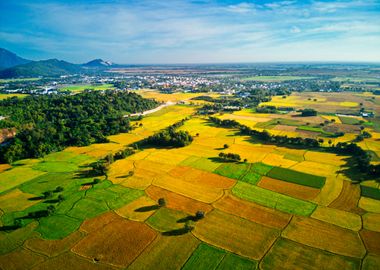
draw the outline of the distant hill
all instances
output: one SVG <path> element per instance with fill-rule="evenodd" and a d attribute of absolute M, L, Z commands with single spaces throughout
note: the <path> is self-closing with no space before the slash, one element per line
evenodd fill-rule
<path fill-rule="evenodd" d="M 22 58 L 18 56 L 14 53 L 2 48 L 0 48 L 0 69 L 4 69 L 13 67 L 19 65 L 25 64 L 31 62 L 31 60 L 29 60 Z"/>
<path fill-rule="evenodd" d="M 35 61 L 5 69 L 0 71 L 0 78 L 6 78 L 27 77 L 50 76 L 56 76 L 72 74 L 78 73 L 82 71 L 82 66 L 74 64 L 65 61 L 54 59 L 48 59 L 50 60 Z"/>
<path fill-rule="evenodd" d="M 89 68 L 107 68 L 112 66 L 113 64 L 113 63 L 109 61 L 105 61 L 101 59 L 95 59 L 89 62 L 81 65 L 84 67 Z"/>

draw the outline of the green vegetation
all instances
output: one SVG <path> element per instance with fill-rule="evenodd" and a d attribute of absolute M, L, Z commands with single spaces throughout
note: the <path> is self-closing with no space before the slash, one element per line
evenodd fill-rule
<path fill-rule="evenodd" d="M 201 270 L 210 270 L 217 269 L 218 266 L 223 259 L 226 253 L 225 251 L 215 248 L 203 243 L 201 243 L 198 247 L 193 253 L 182 269 L 185 270 L 190 270 L 194 269 Z"/>
<path fill-rule="evenodd" d="M 35 230 L 41 233 L 42 238 L 49 239 L 60 239 L 65 237 L 70 234 L 74 231 L 78 229 L 82 221 L 63 215 L 55 215 L 40 219 L 40 226 Z"/>
<path fill-rule="evenodd" d="M 170 209 L 163 207 L 160 208 L 160 209 L 155 212 L 147 221 L 148 224 L 157 230 L 163 232 L 169 232 L 174 230 L 178 230 L 182 228 L 183 228 L 185 222 L 188 215 L 182 212 Z M 180 221 L 183 220 L 183 222 L 177 222 Z"/>
<path fill-rule="evenodd" d="M 271 191 L 249 184 L 242 182 L 238 182 L 232 190 L 235 195 L 243 199 L 250 201 L 272 208 L 277 209 L 281 211 L 293 214 L 304 216 L 310 216 L 313 212 L 316 207 L 316 204 L 301 200 Z"/>
<path fill-rule="evenodd" d="M 235 179 L 240 179 L 249 168 L 249 166 L 248 164 L 240 163 L 228 163 L 224 164 L 221 164 L 215 171 L 214 169 L 214 173 L 227 177 Z"/>
<path fill-rule="evenodd" d="M 0 149 L 0 160 L 9 163 L 20 159 L 32 157 L 41 157 L 49 153 L 61 150 L 67 146 L 81 146 L 88 145 L 95 142 L 107 142 L 105 136 L 130 131 L 132 128 L 127 118 L 123 117 L 124 114 L 132 112 L 138 112 L 153 108 L 158 104 L 154 101 L 145 99 L 134 93 L 108 91 L 104 93 L 98 92 L 86 92 L 75 95 L 64 96 L 58 95 L 31 96 L 23 99 L 9 99 L 0 101 L 0 115 L 10 116 L 8 119 L 2 121 L 8 121 L 18 128 L 18 132 L 15 138 L 6 145 Z"/>
<path fill-rule="evenodd" d="M 93 90 L 91 91 L 100 90 L 108 90 L 116 88 L 111 84 L 94 85 L 90 85 L 88 84 L 86 85 L 72 85 L 64 87 L 59 89 L 60 91 L 79 92 L 87 90 Z"/>
<path fill-rule="evenodd" d="M 362 196 L 378 200 L 380 200 L 380 189 L 372 187 L 361 185 L 361 194 Z"/>
<path fill-rule="evenodd" d="M 317 188 L 321 188 L 324 186 L 325 182 L 325 177 L 317 176 L 301 172 L 296 171 L 289 169 L 280 167 L 276 167 L 274 168 L 268 172 L 267 176 L 284 181 L 302 185 Z"/>
<path fill-rule="evenodd" d="M 232 269 L 237 270 L 252 270 L 257 268 L 258 264 L 256 261 L 253 261 L 239 256 L 231 253 L 227 253 L 221 263 L 219 265 L 217 269 L 218 270 L 228 270 Z"/>
<path fill-rule="evenodd" d="M 339 116 L 339 118 L 343 124 L 354 125 L 356 125 L 360 123 L 360 120 L 356 119 L 358 118 L 351 117 Z"/>

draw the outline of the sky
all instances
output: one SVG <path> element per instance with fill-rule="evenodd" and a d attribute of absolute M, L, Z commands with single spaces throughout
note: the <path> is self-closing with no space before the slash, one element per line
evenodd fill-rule
<path fill-rule="evenodd" d="M 266 62 L 305 62 L 309 61 L 380 62 L 380 0 L 327 1 L 311 0 L 254 1 L 198 0 L 193 1 L 159 0 L 68 0 L 64 1 L 56 0 L 0 0 L 0 47 L 10 50 L 23 57 L 34 60 L 56 58 L 76 63 L 83 63 L 96 58 L 100 58 L 122 64 L 211 63 Z"/>

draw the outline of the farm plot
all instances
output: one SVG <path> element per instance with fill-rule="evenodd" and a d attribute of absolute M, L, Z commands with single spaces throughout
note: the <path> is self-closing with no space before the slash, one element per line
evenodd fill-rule
<path fill-rule="evenodd" d="M 378 213 L 380 213 L 380 201 L 378 200 L 373 199 L 364 197 L 361 197 L 359 201 L 359 206 L 360 208 L 365 210 L 369 212 Z"/>
<path fill-rule="evenodd" d="M 53 257 L 58 255 L 69 250 L 75 244 L 84 237 L 84 234 L 76 230 L 75 232 L 62 239 L 58 240 L 48 240 L 39 238 L 35 238 L 29 239 L 24 244 L 27 248 L 32 250 L 38 253 L 43 254 L 50 257 Z"/>
<path fill-rule="evenodd" d="M 363 264 L 362 269 L 365 270 L 376 270 L 380 264 L 380 256 L 377 256 L 372 254 L 368 254 L 363 261 Z"/>
<path fill-rule="evenodd" d="M 376 213 L 367 213 L 362 216 L 363 222 L 363 227 L 368 230 L 379 232 L 380 232 L 380 214 Z"/>
<path fill-rule="evenodd" d="M 156 202 L 157 202 L 159 198 L 165 198 L 166 202 L 166 207 L 176 210 L 184 212 L 189 214 L 193 214 L 200 210 L 206 213 L 214 209 L 208 204 L 189 198 L 167 190 L 155 186 L 151 186 L 145 190 L 146 194 Z"/>
<path fill-rule="evenodd" d="M 310 187 L 315 188 L 322 188 L 325 182 L 325 177 L 318 176 L 301 172 L 279 167 L 275 167 L 267 173 L 267 176 L 277 179 L 293 183 Z"/>
<path fill-rule="evenodd" d="M 338 209 L 349 212 L 353 212 L 359 214 L 360 214 L 364 211 L 357 207 L 358 202 L 360 198 L 360 189 L 359 185 L 352 184 L 352 183 L 348 181 L 344 181 L 343 183 L 343 187 L 340 194 L 338 198 L 333 201 L 329 206 L 329 207 Z"/>
<path fill-rule="evenodd" d="M 360 261 L 361 260 L 330 253 L 320 249 L 314 248 L 282 238 L 280 238 L 264 258 L 259 268 L 264 270 L 281 269 L 288 269 L 290 270 L 297 269 L 301 270 L 306 269 L 314 270 L 325 269 L 329 270 L 344 269 L 349 269 L 353 270 L 360 269 Z"/>
<path fill-rule="evenodd" d="M 359 232 L 361 237 L 368 252 L 380 256 L 380 244 L 379 246 L 380 238 L 380 232 L 369 231 L 369 230 L 364 229 Z"/>
<path fill-rule="evenodd" d="M 40 233 L 43 238 L 48 239 L 60 239 L 65 237 L 69 235 L 78 229 L 81 223 L 81 220 L 71 218 L 67 216 L 62 215 L 54 215 L 52 216 L 46 217 L 39 220 L 39 225 L 36 231 Z"/>
<path fill-rule="evenodd" d="M 240 270 L 252 270 L 257 268 L 257 262 L 252 260 L 250 260 L 234 254 L 229 253 L 225 255 L 225 256 L 221 262 L 218 266 L 217 270 L 227 270 L 231 269 Z"/>
<path fill-rule="evenodd" d="M 358 231 L 362 228 L 362 224 L 361 219 L 359 215 L 353 213 L 332 208 L 320 206 L 318 206 L 311 216 L 313 218 L 345 228 L 356 231 Z"/>
<path fill-rule="evenodd" d="M 358 258 L 363 258 L 366 252 L 358 233 L 324 222 L 310 218 L 298 217 L 293 217 L 293 218 L 288 227 L 282 232 L 282 236 L 291 240 L 313 247 L 329 251 L 340 255 Z"/>
<path fill-rule="evenodd" d="M 308 186 L 304 186 L 292 183 L 293 182 L 286 182 L 268 177 L 263 176 L 257 186 L 258 186 L 269 190 L 296 198 L 304 200 L 311 200 L 317 196 L 320 191 L 319 189 L 310 187 Z"/>
<path fill-rule="evenodd" d="M 169 232 L 181 229 L 184 225 L 184 222 L 181 222 L 181 220 L 185 221 L 188 217 L 188 215 L 182 212 L 170 209 L 164 207 L 158 210 L 147 220 L 147 224 L 151 226 L 153 228 L 158 231 L 165 232 Z"/>
<path fill-rule="evenodd" d="M 144 221 L 148 218 L 153 214 L 155 210 L 156 202 L 146 196 L 143 196 L 139 198 L 130 203 L 123 206 L 115 211 L 117 214 L 128 219 L 138 221 Z"/>
<path fill-rule="evenodd" d="M 39 202 L 37 201 L 27 200 L 35 196 L 32 194 L 25 193 L 17 189 L 15 189 L 1 196 L 0 197 L 0 209 L 6 212 L 21 211 Z"/>
<path fill-rule="evenodd" d="M 21 184 L 29 181 L 32 179 L 42 175 L 46 173 L 44 172 L 38 171 L 26 166 L 22 166 L 20 167 L 12 168 L 12 169 L 1 173 L 0 186 L 0 193 L 11 189 Z"/>
<path fill-rule="evenodd" d="M 91 259 L 96 258 L 100 262 L 122 267 L 126 267 L 155 239 L 156 233 L 146 225 L 141 223 L 122 219 L 115 219 L 100 229 L 92 232 L 73 247 L 72 251 L 84 257 Z"/>
<path fill-rule="evenodd" d="M 21 269 L 25 269 L 25 266 L 28 265 L 28 267 L 32 267 L 44 261 L 45 259 L 44 257 L 33 252 L 29 250 L 23 249 L 19 249 L 5 255 L 0 255 L 0 265 L 2 269 L 13 270 Z"/>
<path fill-rule="evenodd" d="M 225 251 L 218 249 L 203 243 L 201 243 L 186 263 L 182 269 L 185 270 L 189 270 L 196 269 L 203 270 L 216 269 L 223 259 L 226 253 Z"/>
<path fill-rule="evenodd" d="M 185 234 L 176 236 L 174 240 L 171 236 L 159 236 L 155 239 L 153 243 L 148 246 L 143 252 L 128 268 L 130 270 L 151 269 L 160 270 L 180 269 L 186 262 L 196 248 L 199 244 L 198 240 L 190 234 Z"/>
<path fill-rule="evenodd" d="M 214 210 L 206 215 L 204 219 L 198 221 L 193 232 L 198 238 L 206 242 L 237 254 L 257 260 L 261 258 L 279 235 L 279 230 L 274 229 L 228 214 L 218 210 Z"/>
<path fill-rule="evenodd" d="M 309 202 L 297 199 L 252 185 L 242 182 L 238 182 L 232 190 L 235 195 L 240 198 L 268 207 L 292 214 L 307 216 L 311 215 L 314 210 L 316 206 L 314 203 Z"/>
<path fill-rule="evenodd" d="M 239 199 L 230 194 L 228 194 L 213 204 L 214 207 L 225 212 L 254 222 L 260 224 L 273 228 L 278 229 L 282 229 L 290 222 L 291 215 L 275 210 L 271 208 L 264 207 L 260 205 L 254 203 Z"/>

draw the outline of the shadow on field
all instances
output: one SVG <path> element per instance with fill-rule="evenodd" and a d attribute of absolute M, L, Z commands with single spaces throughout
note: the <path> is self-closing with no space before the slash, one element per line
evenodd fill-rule
<path fill-rule="evenodd" d="M 186 223 L 188 221 L 197 221 L 197 218 L 195 216 L 189 215 L 186 217 L 182 218 L 178 220 L 177 219 L 177 223 Z"/>
<path fill-rule="evenodd" d="M 0 231 L 9 232 L 9 231 L 13 231 L 21 227 L 17 226 L 18 225 L 8 225 L 6 226 L 0 226 Z"/>
<path fill-rule="evenodd" d="M 34 197 L 28 198 L 29 201 L 33 201 L 42 200 L 46 197 L 43 196 L 36 196 L 38 197 Z"/>
<path fill-rule="evenodd" d="M 137 212 L 147 212 L 155 210 L 156 210 L 160 207 L 157 205 L 153 205 L 149 206 L 146 206 L 138 208 L 133 211 Z"/>
<path fill-rule="evenodd" d="M 185 228 L 180 228 L 182 229 L 178 229 L 167 231 L 162 233 L 162 235 L 167 236 L 177 236 L 182 235 L 187 233 L 189 231 Z"/>

